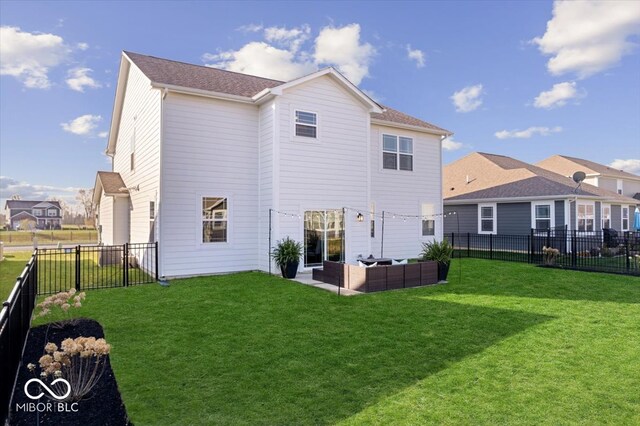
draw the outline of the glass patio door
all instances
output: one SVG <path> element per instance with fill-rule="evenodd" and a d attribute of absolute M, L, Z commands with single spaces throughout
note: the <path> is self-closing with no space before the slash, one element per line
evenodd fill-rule
<path fill-rule="evenodd" d="M 342 210 L 321 210 L 319 211 L 305 211 L 304 218 L 304 266 L 308 267 L 321 266 L 323 260 L 340 261 L 344 260 L 343 246 L 344 248 L 344 216 Z"/>

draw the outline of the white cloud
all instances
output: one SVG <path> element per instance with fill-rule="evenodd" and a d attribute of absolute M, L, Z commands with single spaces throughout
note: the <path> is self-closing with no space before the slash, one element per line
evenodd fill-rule
<path fill-rule="evenodd" d="M 106 138 L 108 136 L 108 132 L 106 131 L 105 131 L 98 133 L 97 137 L 98 136 L 100 138 Z"/>
<path fill-rule="evenodd" d="M 553 18 L 548 21 L 545 34 L 532 40 L 543 54 L 551 56 L 547 64 L 548 69 L 554 76 L 571 72 L 576 73 L 581 79 L 602 71 L 617 64 L 623 55 L 628 54 L 636 45 L 628 39 L 640 33 L 640 2 L 636 1 L 555 1 L 553 11 Z"/>
<path fill-rule="evenodd" d="M 504 130 L 496 132 L 495 135 L 498 139 L 504 139 L 515 138 L 526 139 L 530 138 L 535 135 L 547 136 L 553 133 L 557 133 L 562 131 L 562 127 L 558 126 L 552 128 L 546 127 L 530 127 L 524 130 Z"/>
<path fill-rule="evenodd" d="M 77 135 L 86 136 L 91 135 L 93 131 L 98 125 L 98 124 L 103 118 L 99 115 L 95 115 L 87 114 L 76 118 L 66 123 L 61 123 L 63 130 Z"/>
<path fill-rule="evenodd" d="M 88 75 L 93 71 L 89 68 L 75 68 L 68 71 L 68 77 L 66 81 L 67 85 L 73 90 L 83 92 L 85 87 L 92 88 L 97 88 L 101 87 L 101 84 Z"/>
<path fill-rule="evenodd" d="M 478 108 L 483 102 L 480 97 L 483 93 L 483 87 L 481 83 L 476 85 L 466 87 L 454 93 L 451 97 L 457 112 L 469 112 Z"/>
<path fill-rule="evenodd" d="M 290 29 L 282 27 L 267 27 L 264 32 L 265 41 L 253 41 L 246 44 L 239 49 L 213 53 L 205 53 L 202 57 L 205 65 L 268 78 L 288 81 L 315 71 L 322 66 L 334 66 L 352 82 L 357 85 L 368 75 L 368 68 L 375 51 L 372 45 L 360 42 L 360 27 L 357 23 L 341 27 L 323 27 L 315 40 L 315 50 L 302 50 L 303 45 L 310 39 L 311 29 L 306 25 Z"/>
<path fill-rule="evenodd" d="M 340 28 L 326 27 L 321 30 L 319 35 L 316 39 L 314 58 L 317 65 L 331 65 L 336 66 L 341 73 L 354 84 L 358 86 L 364 77 L 368 76 L 368 70 L 370 62 L 375 53 L 374 47 L 370 44 L 360 42 L 360 25 L 354 23 Z"/>
<path fill-rule="evenodd" d="M 77 49 L 85 51 L 84 50 L 90 49 L 89 48 L 89 44 L 85 42 L 81 42 L 76 44 Z"/>
<path fill-rule="evenodd" d="M 608 166 L 619 170 L 623 170 L 627 172 L 635 174 L 640 175 L 640 159 L 616 159 Z"/>
<path fill-rule="evenodd" d="M 463 143 L 452 140 L 454 139 L 451 136 L 446 138 L 442 141 L 442 148 L 447 151 L 454 151 L 459 149 L 463 147 Z"/>
<path fill-rule="evenodd" d="M 247 33 L 248 32 L 258 32 L 262 30 L 263 29 L 263 25 L 259 24 L 248 24 L 239 27 L 235 30 Z"/>
<path fill-rule="evenodd" d="M 563 106 L 571 99 L 579 98 L 585 96 L 578 93 L 575 82 L 562 82 L 554 85 L 551 90 L 541 92 L 534 100 L 534 106 L 537 108 L 541 108 L 550 109 Z"/>
<path fill-rule="evenodd" d="M 277 48 L 264 42 L 250 42 L 237 51 L 229 51 L 216 54 L 207 54 L 203 55 L 203 59 L 207 62 L 207 66 L 225 69 L 231 71 L 264 77 L 279 80 L 291 80 L 316 70 L 316 68 L 311 62 L 298 61 L 294 53 L 288 50 Z"/>
<path fill-rule="evenodd" d="M 65 61 L 71 50 L 66 46 L 62 37 L 52 34 L 31 33 L 23 31 L 19 27 L 3 26 L 0 29 L 0 75 L 10 75 L 21 81 L 25 87 L 45 89 L 51 86 L 48 76 L 49 70 Z"/>
<path fill-rule="evenodd" d="M 406 46 L 407 51 L 408 59 L 413 60 L 417 63 L 416 64 L 417 68 L 421 68 L 425 66 L 425 56 L 424 52 L 418 49 L 412 49 L 410 45 Z"/>
<path fill-rule="evenodd" d="M 267 41 L 278 44 L 287 48 L 293 53 L 297 52 L 304 42 L 309 39 L 310 33 L 310 27 L 306 24 L 298 28 L 288 29 L 284 27 L 269 27 L 264 29 L 264 36 Z"/>
<path fill-rule="evenodd" d="M 0 176 L 0 198 L 7 199 L 14 195 L 20 195 L 21 199 L 32 200 L 46 199 L 50 197 L 54 197 L 61 198 L 69 204 L 75 203 L 75 196 L 79 188 L 71 187 L 60 187 L 49 185 L 32 184 L 22 181 L 17 180 L 7 176 Z"/>

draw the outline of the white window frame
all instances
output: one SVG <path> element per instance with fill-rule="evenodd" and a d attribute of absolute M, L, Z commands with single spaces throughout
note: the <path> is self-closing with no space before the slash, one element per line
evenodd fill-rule
<path fill-rule="evenodd" d="M 596 225 L 596 215 L 595 202 L 591 201 L 578 201 L 576 204 L 576 215 L 575 222 L 576 230 L 581 233 L 586 234 L 595 234 L 597 226 Z M 579 212 L 580 206 L 585 206 L 585 230 L 580 232 L 579 225 Z M 586 222 L 589 218 L 593 220 L 593 229 L 590 231 L 586 230 Z M 587 213 L 586 206 L 592 206 L 593 214 L 591 218 Z"/>
<path fill-rule="evenodd" d="M 292 115 L 292 138 L 299 141 L 320 141 L 320 132 L 319 128 L 320 122 L 320 115 L 318 112 L 294 107 Z M 316 137 L 303 136 L 297 135 L 296 130 L 296 125 L 298 124 L 311 127 L 315 127 L 316 131 Z M 316 119 L 316 125 L 303 123 L 298 123 L 296 115 L 297 112 L 307 113 L 310 114 L 314 114 Z"/>
<path fill-rule="evenodd" d="M 232 206 L 231 199 L 227 194 L 221 193 L 217 194 L 209 193 L 199 193 L 196 200 L 197 205 L 196 216 L 197 220 L 196 235 L 198 246 L 202 248 L 218 247 L 231 245 L 230 244 L 232 237 L 232 222 L 231 218 Z M 203 242 L 203 224 L 205 220 L 202 214 L 202 204 L 204 198 L 221 198 L 226 199 L 227 205 L 227 215 L 226 213 L 227 230 L 226 241 L 216 242 Z"/>
<path fill-rule="evenodd" d="M 477 213 L 478 217 L 478 234 L 497 234 L 497 203 L 483 203 L 478 205 L 478 209 Z M 492 231 L 482 231 L 482 207 L 492 207 L 493 211 L 493 218 L 492 216 L 493 224 Z"/>
<path fill-rule="evenodd" d="M 396 172 L 400 172 L 413 173 L 415 170 L 415 139 L 414 137 L 401 134 L 397 134 L 387 133 L 382 132 L 380 135 L 380 169 L 383 171 Z M 384 153 L 392 153 L 396 155 L 396 169 L 384 168 Z M 394 151 L 384 150 L 384 136 L 396 137 L 396 150 Z M 405 170 L 400 168 L 400 155 L 411 155 L 411 170 Z M 409 154 L 400 152 L 400 138 L 410 139 L 411 143 L 411 153 Z"/>
<path fill-rule="evenodd" d="M 536 212 L 536 207 L 541 205 L 546 206 L 550 206 L 550 229 L 554 229 L 556 225 L 555 222 L 555 204 L 554 200 L 545 200 L 541 201 L 531 202 L 531 229 L 537 229 L 536 223 L 537 219 Z M 544 219 L 539 219 L 542 220 Z"/>
<path fill-rule="evenodd" d="M 617 192 L 619 195 L 623 195 L 624 188 L 622 179 L 617 179 L 616 182 L 616 186 Z"/>
<path fill-rule="evenodd" d="M 630 221 L 631 216 L 630 213 L 631 211 L 630 206 L 621 206 L 621 231 L 629 231 Z M 624 216 L 625 208 L 627 212 L 627 225 L 625 228 L 624 223 L 625 218 Z"/>
<path fill-rule="evenodd" d="M 610 204 L 602 203 L 601 206 L 601 229 L 610 228 L 611 228 L 611 206 Z M 609 226 L 605 227 L 605 220 L 607 220 L 607 218 L 609 222 Z M 605 215 L 605 210 L 607 207 L 609 211 L 608 215 Z"/>
<path fill-rule="evenodd" d="M 419 233 L 420 237 L 425 238 L 435 238 L 436 234 L 435 206 L 433 203 L 424 202 L 420 204 L 421 212 L 421 220 L 419 221 L 420 229 Z M 431 221 L 433 224 L 433 234 L 424 234 L 424 222 Z"/>
<path fill-rule="evenodd" d="M 47 208 L 47 217 L 57 217 L 58 215 L 57 210 L 53 208 L 49 208 L 48 210 Z M 54 212 L 53 213 L 53 214 L 50 213 Z"/>
<path fill-rule="evenodd" d="M 34 216 L 38 217 L 42 217 L 44 216 L 43 211 L 43 209 L 34 209 L 33 214 L 34 212 Z"/>

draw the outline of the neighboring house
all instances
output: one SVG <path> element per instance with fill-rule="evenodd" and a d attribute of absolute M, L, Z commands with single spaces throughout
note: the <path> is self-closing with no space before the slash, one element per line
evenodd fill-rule
<path fill-rule="evenodd" d="M 562 228 L 587 233 L 596 233 L 604 228 L 626 231 L 630 230 L 634 208 L 640 201 L 584 183 L 579 186 L 570 178 L 530 164 L 505 156 L 483 153 L 473 153 L 444 167 L 443 176 L 444 212 L 456 211 L 457 216 L 447 216 L 444 226 L 445 233 L 502 234 L 522 235 L 529 234 L 532 229 L 540 230 Z"/>
<path fill-rule="evenodd" d="M 289 82 L 284 82 L 126 52 L 122 54 L 113 115 L 106 152 L 113 160 L 112 172 L 98 174 L 95 195 L 103 243 L 159 241 L 160 275 L 181 276 L 247 270 L 269 270 L 269 244 L 288 236 L 305 246 L 300 269 L 321 265 L 323 259 L 343 259 L 352 263 L 358 255 L 380 255 L 382 231 L 381 211 L 412 215 L 414 219 L 386 220 L 384 231 L 384 255 L 399 258 L 414 257 L 421 251 L 421 243 L 442 237 L 441 158 L 441 140 L 451 132 L 376 103 L 332 67 Z"/>
<path fill-rule="evenodd" d="M 584 182 L 615 193 L 640 200 L 640 176 L 587 160 L 561 155 L 555 155 L 539 162 L 535 165 L 565 176 L 571 176 L 577 171 L 581 171 L 586 174 L 586 178 Z"/>
<path fill-rule="evenodd" d="M 58 201 L 38 201 L 16 200 L 7 200 L 5 204 L 5 216 L 8 227 L 15 230 L 20 228 L 22 224 L 28 224 L 28 229 L 60 229 L 62 221 L 62 210 Z"/>

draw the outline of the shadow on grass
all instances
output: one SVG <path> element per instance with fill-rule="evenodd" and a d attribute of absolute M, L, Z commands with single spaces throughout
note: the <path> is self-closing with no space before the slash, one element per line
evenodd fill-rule
<path fill-rule="evenodd" d="M 311 288 L 296 285 L 258 273 L 175 281 L 170 288 L 151 287 L 92 293 L 90 310 L 105 327 L 108 340 L 113 344 L 112 363 L 133 423 L 149 424 L 329 424 L 348 418 L 385 397 L 396 393 L 464 358 L 478 353 L 504 339 L 549 320 L 553 317 L 522 312 L 458 304 L 424 299 L 425 289 L 351 298 L 339 297 Z"/>
<path fill-rule="evenodd" d="M 451 266 L 449 280 L 452 285 L 440 287 L 435 291 L 458 294 L 476 294 L 550 299 L 579 300 L 601 302 L 630 303 L 635 304 L 640 303 L 640 277 L 594 272 L 588 272 L 539 267 L 524 263 L 476 259 L 455 259 Z M 462 265 L 462 282 L 460 282 L 459 261 Z"/>

